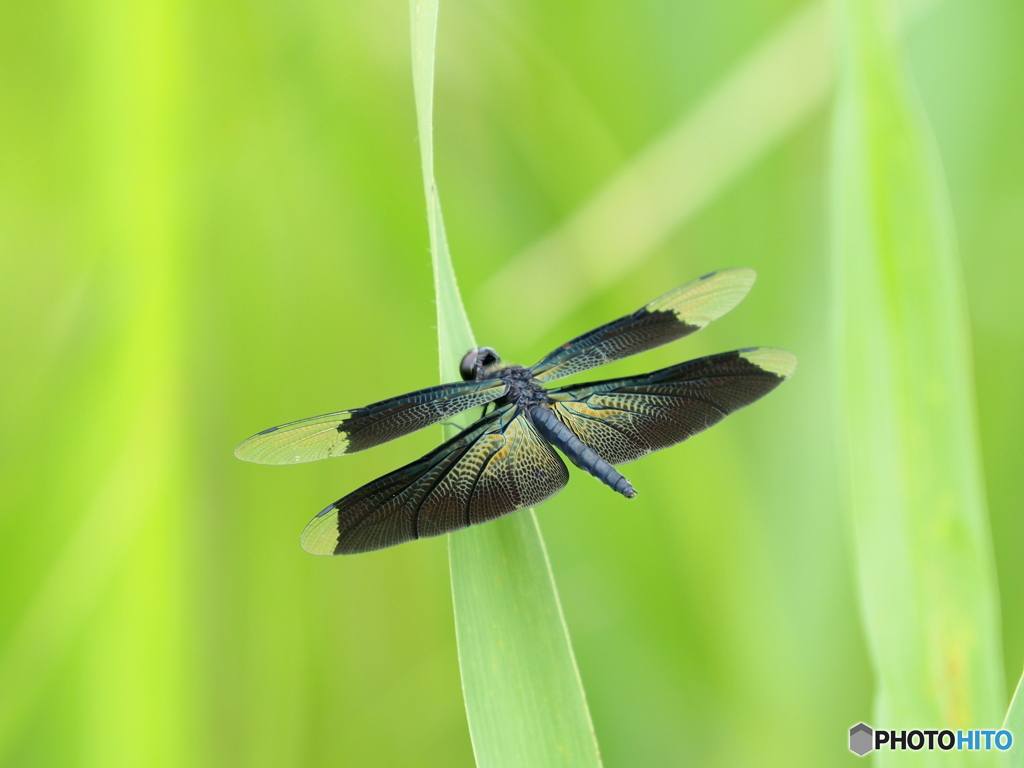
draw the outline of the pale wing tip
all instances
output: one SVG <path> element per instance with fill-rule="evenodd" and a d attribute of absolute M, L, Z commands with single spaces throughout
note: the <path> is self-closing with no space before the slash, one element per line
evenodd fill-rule
<path fill-rule="evenodd" d="M 702 288 L 712 294 L 723 294 L 723 299 L 713 311 L 720 311 L 722 315 L 729 311 L 744 299 L 756 282 L 757 274 L 754 269 L 745 267 L 734 267 L 715 271 L 698 279 L 697 283 L 703 283 Z"/>
<path fill-rule="evenodd" d="M 681 322 L 701 328 L 730 311 L 746 297 L 756 280 L 756 271 L 745 267 L 733 267 L 707 273 L 673 290 L 648 304 L 646 308 L 650 311 L 674 311 Z"/>
<path fill-rule="evenodd" d="M 349 438 L 341 424 L 351 418 L 352 411 L 340 411 L 272 427 L 261 431 L 243 441 L 234 449 L 234 455 L 241 460 L 264 465 L 284 465 L 311 462 L 348 453 Z"/>
<path fill-rule="evenodd" d="M 338 541 L 338 521 L 336 507 L 332 504 L 321 512 L 307 524 L 300 537 L 300 544 L 303 550 L 309 554 L 321 556 L 334 556 Z"/>
<path fill-rule="evenodd" d="M 266 446 L 259 438 L 265 433 L 259 433 L 238 445 L 234 450 L 234 457 L 247 462 L 264 465 L 281 465 L 303 463 L 314 461 L 323 457 L 296 452 L 291 446 Z"/>
<path fill-rule="evenodd" d="M 347 454 L 348 440 L 336 434 L 336 429 L 331 424 L 330 429 L 309 433 L 310 427 L 299 427 L 288 429 L 277 428 L 263 431 L 243 441 L 234 450 L 235 457 L 241 460 L 262 465 L 284 465 L 306 463 Z M 325 431 L 332 439 L 324 439 Z"/>
<path fill-rule="evenodd" d="M 234 455 L 237 459 L 253 463 L 263 463 L 253 451 L 252 444 L 251 445 L 253 438 L 248 438 L 237 446 L 234 450 Z"/>
<path fill-rule="evenodd" d="M 740 356 L 762 369 L 784 379 L 788 379 L 793 373 L 797 366 L 797 358 L 793 353 L 783 349 L 763 347 L 740 350 Z"/>
<path fill-rule="evenodd" d="M 752 286 L 756 280 L 757 274 L 754 269 L 747 267 L 733 267 L 713 271 L 701 276 L 697 281 L 705 281 L 714 277 L 719 280 L 725 279 L 741 283 L 745 282 Z"/>

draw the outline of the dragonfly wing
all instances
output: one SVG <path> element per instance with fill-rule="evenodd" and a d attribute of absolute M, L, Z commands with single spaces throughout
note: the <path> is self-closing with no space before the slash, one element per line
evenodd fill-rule
<path fill-rule="evenodd" d="M 446 384 L 417 391 L 352 410 L 336 412 L 301 420 L 264 430 L 242 442 L 235 450 L 235 456 L 242 460 L 263 464 L 290 464 L 306 462 L 352 453 L 381 444 L 442 421 L 465 410 L 483 405 L 502 396 L 505 391 L 505 384 L 497 379 Z"/>
<path fill-rule="evenodd" d="M 569 480 L 565 465 L 527 419 L 513 406 L 502 407 L 422 458 L 368 484 L 332 504 L 309 523 L 301 536 L 302 547 L 309 553 L 321 555 L 352 554 L 385 548 L 421 537 L 434 536 L 466 528 L 542 502 L 557 493 Z"/>
<path fill-rule="evenodd" d="M 640 376 L 564 388 L 550 392 L 554 411 L 563 423 L 611 465 L 622 464 L 682 441 L 714 425 L 731 413 L 760 399 L 792 374 L 796 366 L 796 357 L 788 351 L 769 348 L 754 348 L 709 356 Z"/>
<path fill-rule="evenodd" d="M 757 276 L 753 269 L 733 268 L 710 273 L 675 289 L 633 313 L 599 327 L 568 342 L 550 353 L 532 368 L 533 375 L 541 381 L 551 381 L 648 350 L 696 332 L 734 308 L 748 293 Z"/>

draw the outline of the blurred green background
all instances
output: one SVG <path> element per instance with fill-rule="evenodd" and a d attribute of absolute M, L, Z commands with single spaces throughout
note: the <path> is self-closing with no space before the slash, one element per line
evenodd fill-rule
<path fill-rule="evenodd" d="M 404 2 L 11 1 L 0 5 L 0 552 L 0 766 L 472 766 L 456 658 L 445 540 L 439 538 L 349 559 L 313 559 L 298 548 L 298 532 L 325 504 L 436 445 L 440 428 L 341 460 L 284 468 L 244 465 L 231 455 L 239 440 L 272 424 L 369 402 L 437 382 L 434 307 L 410 74 L 408 5 Z M 754 345 L 786 346 L 801 358 L 797 376 L 769 398 L 692 441 L 629 466 L 627 475 L 642 495 L 628 504 L 574 469 L 569 488 L 538 510 L 606 766 L 852 764 L 845 729 L 871 714 L 872 680 L 859 619 L 837 465 L 826 199 L 831 97 L 829 27 L 819 7 L 779 1 L 560 3 L 442 2 L 438 48 L 435 153 L 453 256 L 477 338 L 521 364 L 705 271 L 738 264 L 757 268 L 761 279 L 742 306 L 695 338 L 607 368 L 609 376 L 652 369 L 701 354 Z M 1024 662 L 1023 472 L 1024 301 L 1024 8 L 1018 0 L 941 0 L 915 12 L 907 25 L 910 60 L 946 166 L 970 302 L 982 444 L 1000 587 L 1008 690 Z M 661 232 L 615 258 L 589 260 L 585 244 L 556 263 L 537 244 L 607 191 L 663 137 L 695 126 L 693 136 L 715 140 L 674 171 L 690 198 L 628 209 L 605 225 L 629 241 L 633 232 Z M 732 87 L 768 69 L 763 51 L 791 51 L 800 65 L 771 89 Z M 518 297 L 535 286 L 547 310 Z"/>

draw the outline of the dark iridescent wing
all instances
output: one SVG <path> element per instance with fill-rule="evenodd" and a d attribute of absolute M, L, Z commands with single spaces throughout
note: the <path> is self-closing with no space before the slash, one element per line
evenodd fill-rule
<path fill-rule="evenodd" d="M 301 535 L 301 545 L 308 553 L 321 555 L 352 554 L 385 548 L 421 537 L 436 536 L 490 520 L 542 502 L 558 492 L 569 480 L 565 465 L 516 407 L 509 405 L 495 411 L 421 459 L 372 482 L 332 504 L 309 523 Z"/>
<path fill-rule="evenodd" d="M 753 348 L 705 357 L 640 376 L 564 388 L 550 392 L 555 413 L 567 427 L 612 465 L 621 464 L 682 441 L 714 425 L 731 413 L 752 403 L 767 394 L 792 374 L 796 366 L 796 357 L 785 349 Z"/>
<path fill-rule="evenodd" d="M 289 423 L 263 431 L 242 442 L 235 450 L 235 456 L 240 459 L 261 464 L 294 464 L 357 452 L 397 438 L 442 421 L 465 410 L 486 404 L 502 396 L 505 391 L 505 384 L 497 379 L 446 384 L 417 391 L 352 410 L 336 412 Z"/>
<path fill-rule="evenodd" d="M 599 327 L 568 342 L 549 354 L 532 368 L 533 375 L 541 381 L 549 381 L 567 376 L 671 342 L 701 329 L 736 306 L 748 293 L 757 276 L 753 269 L 735 268 L 709 273 L 666 294 L 633 313 Z"/>

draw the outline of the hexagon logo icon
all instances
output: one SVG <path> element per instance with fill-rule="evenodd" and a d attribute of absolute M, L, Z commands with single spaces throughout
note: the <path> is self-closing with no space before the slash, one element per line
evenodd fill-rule
<path fill-rule="evenodd" d="M 849 749 L 857 755 L 862 757 L 873 750 L 873 728 L 862 722 L 850 728 L 849 733 Z"/>

